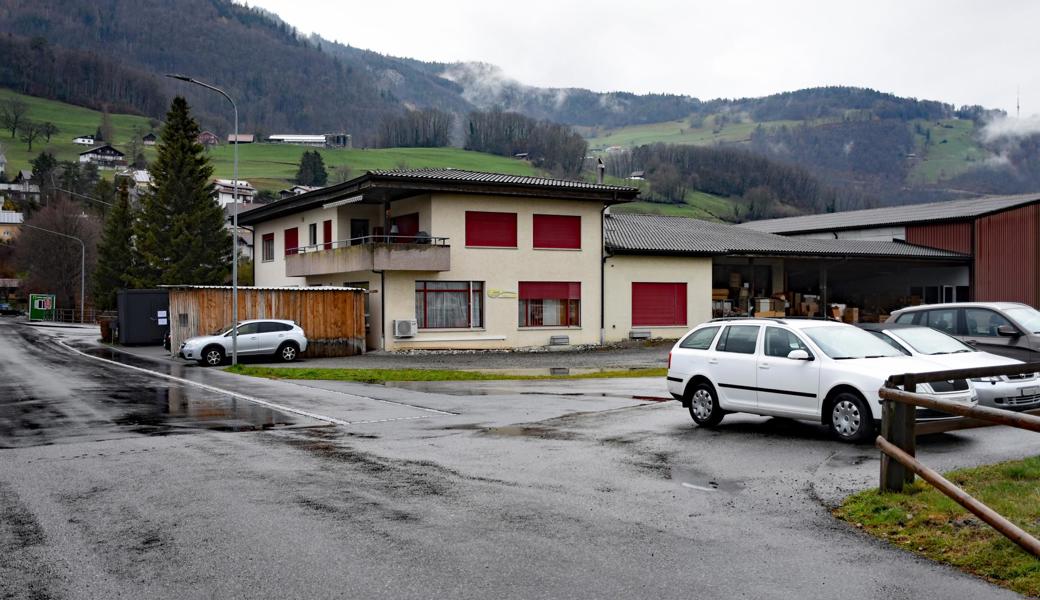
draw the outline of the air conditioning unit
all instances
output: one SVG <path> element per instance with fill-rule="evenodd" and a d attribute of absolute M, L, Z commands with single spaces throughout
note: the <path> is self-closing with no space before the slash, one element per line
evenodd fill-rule
<path fill-rule="evenodd" d="M 414 318 L 409 320 L 393 320 L 393 327 L 394 337 L 399 338 L 407 338 L 414 337 L 418 331 L 417 322 Z"/>

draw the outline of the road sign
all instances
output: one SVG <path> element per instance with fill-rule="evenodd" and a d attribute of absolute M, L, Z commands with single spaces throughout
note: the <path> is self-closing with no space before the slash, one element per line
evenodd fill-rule
<path fill-rule="evenodd" d="M 53 320 L 55 315 L 56 296 L 52 294 L 30 294 L 29 313 L 30 321 Z"/>

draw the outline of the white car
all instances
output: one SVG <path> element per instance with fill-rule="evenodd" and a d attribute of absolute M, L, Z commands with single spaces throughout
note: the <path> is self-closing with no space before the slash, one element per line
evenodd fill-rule
<path fill-rule="evenodd" d="M 859 324 L 862 329 L 878 337 L 908 355 L 924 357 L 943 365 L 948 369 L 955 369 L 1022 364 L 1019 360 L 980 351 L 945 333 L 929 327 L 894 323 L 871 324 Z M 991 376 L 972 379 L 981 405 L 1012 410 L 1027 410 L 1040 407 L 1040 373 L 1031 372 L 1007 376 Z"/>
<path fill-rule="evenodd" d="M 701 426 L 716 426 L 729 411 L 816 421 L 828 425 L 836 437 L 842 441 L 861 442 L 871 439 L 881 418 L 879 390 L 890 375 L 943 370 L 943 366 L 921 358 L 908 356 L 870 334 L 851 325 L 832 321 L 785 319 L 718 319 L 698 326 L 676 343 L 670 355 L 667 382 L 670 392 L 688 408 L 694 421 Z M 971 381 L 956 381 L 917 385 L 918 392 L 970 405 L 978 401 Z M 916 418 L 950 418 L 948 414 L 918 409 Z"/>
<path fill-rule="evenodd" d="M 306 351 L 308 343 L 304 330 L 293 321 L 285 320 L 264 319 L 239 322 L 237 340 L 237 351 L 240 356 L 273 355 L 284 362 L 290 362 L 297 359 L 302 352 Z M 232 352 L 232 329 L 228 328 L 213 335 L 194 337 L 184 341 L 179 348 L 178 355 L 185 359 L 198 361 L 202 366 L 219 366 Z"/>

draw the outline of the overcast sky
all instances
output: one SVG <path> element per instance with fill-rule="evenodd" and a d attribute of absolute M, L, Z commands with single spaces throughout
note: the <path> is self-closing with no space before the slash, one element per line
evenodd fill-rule
<path fill-rule="evenodd" d="M 350 0 L 252 0 L 250 4 L 269 9 L 304 33 L 316 32 L 328 39 L 392 55 L 439 62 L 480 61 L 495 64 L 513 79 L 532 85 L 587 88 L 598 91 L 664 92 L 686 94 L 704 99 L 763 95 L 809 87 L 838 84 L 869 87 L 906 96 L 1003 108 L 1013 115 L 1017 89 L 1021 88 L 1022 116 L 1040 112 L 1040 34 L 1040 2 L 1020 0 L 967 1 L 870 0 L 866 1 L 643 1 L 493 0 Z"/>

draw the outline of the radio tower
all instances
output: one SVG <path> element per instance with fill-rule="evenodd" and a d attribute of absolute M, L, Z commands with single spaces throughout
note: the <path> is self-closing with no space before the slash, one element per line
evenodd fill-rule
<path fill-rule="evenodd" d="M 1020 118 L 1020 86 L 1018 86 L 1016 93 L 1016 119 Z"/>

